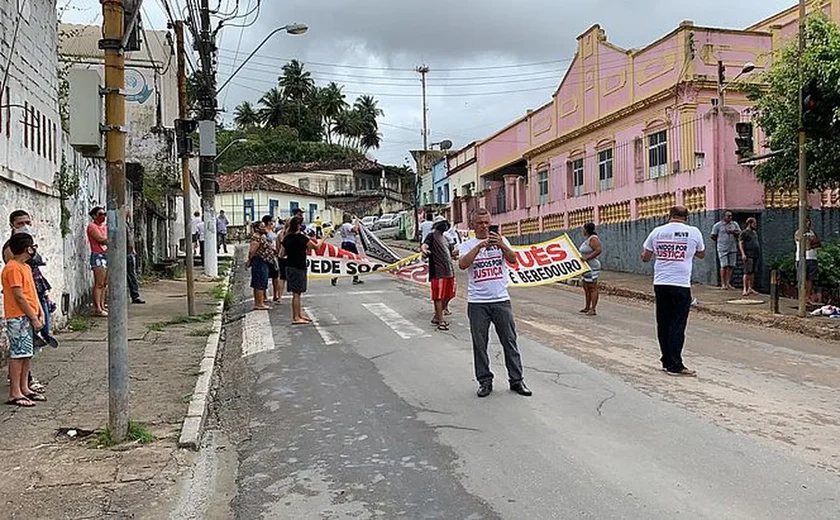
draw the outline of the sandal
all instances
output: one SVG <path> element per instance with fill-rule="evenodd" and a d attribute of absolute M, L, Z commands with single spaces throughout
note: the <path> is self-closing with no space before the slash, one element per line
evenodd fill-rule
<path fill-rule="evenodd" d="M 579 313 L 586 314 L 590 312 L 590 310 L 588 309 L 581 309 L 579 312 Z"/>
<path fill-rule="evenodd" d="M 438 325 L 440 323 L 436 318 L 432 318 L 431 323 L 431 324 Z"/>
<path fill-rule="evenodd" d="M 22 397 L 14 398 L 7 401 L 6 400 L 6 404 L 9 405 L 26 408 L 35 406 L 35 403 L 30 400 L 26 397 Z"/>
<path fill-rule="evenodd" d="M 447 310 L 444 310 L 444 315 L 448 315 L 447 316 L 452 314 L 452 313 L 449 309 L 445 309 Z"/>
<path fill-rule="evenodd" d="M 44 385 L 34 380 L 33 381 L 29 383 L 29 387 L 33 392 L 38 393 L 43 393 L 47 389 Z"/>
<path fill-rule="evenodd" d="M 448 323 L 444 321 L 439 323 L 437 329 L 441 331 L 448 331 L 449 329 L 449 323 Z"/>
<path fill-rule="evenodd" d="M 594 310 L 590 310 L 586 312 L 587 317 L 588 316 L 597 316 L 597 312 Z"/>
<path fill-rule="evenodd" d="M 293 325 L 297 326 L 302 325 L 308 325 L 312 322 L 304 321 L 293 321 L 292 324 Z"/>
<path fill-rule="evenodd" d="M 33 402 L 46 402 L 47 400 L 46 396 L 36 393 L 33 392 L 25 396 L 25 398 Z"/>

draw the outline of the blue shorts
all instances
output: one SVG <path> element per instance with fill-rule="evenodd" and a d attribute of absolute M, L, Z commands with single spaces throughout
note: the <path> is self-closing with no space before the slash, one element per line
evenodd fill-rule
<path fill-rule="evenodd" d="M 600 270 L 590 270 L 582 275 L 583 281 L 588 283 L 592 283 L 596 282 L 599 278 L 600 274 Z"/>
<path fill-rule="evenodd" d="M 101 268 L 103 269 L 107 269 L 107 253 L 92 253 L 90 257 L 90 266 L 92 270 Z"/>
<path fill-rule="evenodd" d="M 34 331 L 30 319 L 25 316 L 6 320 L 7 332 L 9 343 L 9 355 L 11 359 L 25 359 L 32 358 L 34 354 Z"/>
<path fill-rule="evenodd" d="M 260 257 L 254 257 L 251 262 L 251 282 L 250 286 L 254 289 L 261 290 L 265 290 L 268 288 L 269 276 L 269 267 L 266 261 Z"/>

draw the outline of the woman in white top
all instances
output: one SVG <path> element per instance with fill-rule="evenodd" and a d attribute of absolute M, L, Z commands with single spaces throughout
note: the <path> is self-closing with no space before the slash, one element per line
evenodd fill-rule
<path fill-rule="evenodd" d="M 583 260 L 587 262 L 591 270 L 583 275 L 583 284 L 585 296 L 585 307 L 580 312 L 590 316 L 597 316 L 597 306 L 599 299 L 599 287 L 598 282 L 601 266 L 600 260 L 598 258 L 602 253 L 602 247 L 601 242 L 596 232 L 594 223 L 587 223 L 583 229 L 586 238 L 579 248 Z"/>

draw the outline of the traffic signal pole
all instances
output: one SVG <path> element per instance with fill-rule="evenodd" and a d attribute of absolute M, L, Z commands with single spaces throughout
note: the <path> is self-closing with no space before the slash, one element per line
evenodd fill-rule
<path fill-rule="evenodd" d="M 189 156 L 184 149 L 181 154 L 181 160 L 184 222 L 184 245 L 186 257 L 186 276 L 188 313 L 191 317 L 196 314 L 195 300 L 194 250 L 192 240 L 191 217 L 192 219 L 191 198 L 192 189 L 191 182 L 191 175 L 189 161 Z M 178 89 L 179 97 L 179 119 L 184 120 L 188 118 L 187 78 L 186 73 L 186 58 L 184 40 L 184 21 L 176 21 L 174 29 L 176 34 L 177 56 Z"/>
<path fill-rule="evenodd" d="M 800 86 L 799 115 L 800 127 L 798 143 L 798 226 L 799 232 L 798 236 L 799 252 L 797 260 L 798 288 L 799 301 L 798 306 L 798 317 L 805 317 L 807 313 L 806 275 L 807 275 L 806 257 L 808 242 L 806 235 L 806 229 L 808 206 L 806 144 L 806 133 L 804 117 L 805 113 L 804 106 L 803 73 L 801 59 L 806 49 L 806 0 L 799 0 L 799 22 Z"/>

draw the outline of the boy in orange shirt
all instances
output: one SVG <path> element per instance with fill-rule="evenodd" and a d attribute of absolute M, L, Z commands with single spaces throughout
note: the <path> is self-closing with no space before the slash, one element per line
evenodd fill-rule
<path fill-rule="evenodd" d="M 10 392 L 7 404 L 22 407 L 35 407 L 35 401 L 45 401 L 44 397 L 34 392 L 29 388 L 28 379 L 31 358 L 34 354 L 34 333 L 43 327 L 40 306 L 31 268 L 26 262 L 35 255 L 36 249 L 31 235 L 23 233 L 12 236 L 8 244 L 13 256 L 8 262 L 2 272 L 3 303 L 10 346 L 9 377 L 10 381 Z"/>

